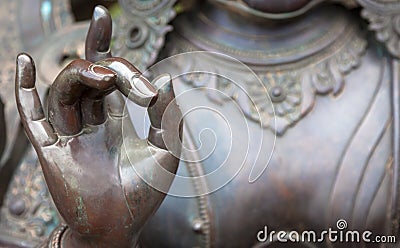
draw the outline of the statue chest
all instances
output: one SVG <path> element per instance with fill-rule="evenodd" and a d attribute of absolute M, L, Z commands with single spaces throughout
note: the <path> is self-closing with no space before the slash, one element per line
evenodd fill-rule
<path fill-rule="evenodd" d="M 264 83 L 249 87 L 236 85 L 239 90 L 216 83 L 211 76 L 196 76 L 188 83 L 188 76 L 175 78 L 178 100 L 185 114 L 185 161 L 180 165 L 177 177 L 172 185 L 170 195 L 196 197 L 183 199 L 168 197 L 145 231 L 143 236 L 146 241 L 146 230 L 151 228 L 154 233 L 153 225 L 169 218 L 182 220 L 181 227 L 186 226 L 188 236 L 192 241 L 208 244 L 243 246 L 250 246 L 257 243 L 256 234 L 266 226 L 272 230 L 320 230 L 331 227 L 335 228 L 338 219 L 345 219 L 351 229 L 386 232 L 389 224 L 386 212 L 390 210 L 392 174 L 392 136 L 391 79 L 390 64 L 376 53 L 380 50 L 375 47 L 368 50 L 361 59 L 359 67 L 347 75 L 342 89 L 333 94 L 314 94 L 317 90 L 307 88 L 308 82 L 302 77 L 294 77 L 294 82 L 286 83 L 282 80 L 275 80 L 272 86 Z M 273 87 L 280 88 L 286 96 L 282 101 L 273 95 Z M 177 204 L 187 207 L 179 213 L 170 210 Z M 266 122 L 270 105 L 275 116 Z M 299 96 L 299 105 L 292 103 L 297 91 Z M 243 90 L 249 99 L 240 98 Z M 268 92 L 268 96 L 260 97 L 260 92 Z M 236 236 L 242 237 L 239 245 Z M 250 99 L 253 105 L 244 102 Z"/>

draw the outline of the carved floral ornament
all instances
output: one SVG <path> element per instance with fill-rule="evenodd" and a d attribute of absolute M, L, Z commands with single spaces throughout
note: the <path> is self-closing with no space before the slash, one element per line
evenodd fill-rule
<path fill-rule="evenodd" d="M 121 0 L 120 3 L 124 11 L 122 15 L 114 19 L 113 43 L 112 48 L 114 56 L 122 56 L 138 67 L 139 69 L 144 70 L 156 61 L 159 51 L 164 45 L 165 35 L 172 30 L 172 26 L 167 24 L 175 17 L 175 12 L 173 6 L 176 0 L 153 0 L 149 1 L 131 0 Z"/>
<path fill-rule="evenodd" d="M 369 25 L 370 30 L 374 31 L 376 35 L 377 40 L 384 43 L 391 54 L 396 57 L 400 57 L 400 2 L 395 0 L 358 0 L 359 4 L 364 8 L 361 13 L 362 17 L 368 20 L 370 24 Z"/>
<path fill-rule="evenodd" d="M 0 225 L 4 232 L 10 236 L 14 236 L 15 239 L 25 240 L 25 243 L 31 246 L 42 242 L 47 239 L 52 230 L 59 224 L 60 218 L 52 202 L 39 164 L 35 156 L 33 149 L 29 149 L 28 154 L 21 163 L 20 168 L 15 174 L 10 189 L 11 189 L 5 200 L 4 207 L 0 209 L 0 218 L 2 221 Z"/>
<path fill-rule="evenodd" d="M 201 60 L 198 55 L 195 60 L 182 62 L 181 68 L 186 68 L 180 73 L 186 75 L 181 79 L 186 83 L 196 87 L 212 87 L 223 93 L 219 95 L 227 95 L 236 101 L 245 115 L 250 119 L 259 123 L 265 128 L 269 128 L 278 135 L 283 135 L 289 127 L 293 126 L 310 112 L 314 105 L 317 95 L 324 95 L 331 94 L 335 96 L 339 94 L 343 88 L 347 75 L 360 64 L 361 58 L 366 49 L 367 43 L 363 33 L 354 26 L 350 26 L 348 31 L 327 47 L 313 55 L 296 62 L 261 68 L 253 68 L 257 78 L 246 72 L 238 73 L 238 68 L 228 64 L 216 65 L 217 61 L 208 62 L 206 58 Z M 217 98 L 214 91 L 207 91 L 207 96 L 214 102 L 221 104 L 227 99 Z M 209 70 L 214 73 L 206 75 L 198 73 L 200 67 L 204 67 L 204 64 L 213 65 Z M 215 75 L 233 75 L 228 78 Z M 195 71 L 196 73 L 184 74 L 188 71 Z"/>

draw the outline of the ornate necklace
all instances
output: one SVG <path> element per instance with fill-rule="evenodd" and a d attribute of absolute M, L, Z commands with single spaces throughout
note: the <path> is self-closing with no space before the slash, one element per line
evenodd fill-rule
<path fill-rule="evenodd" d="M 343 9 L 335 6 L 324 6 L 315 13 L 311 14 L 307 21 L 299 24 L 293 29 L 287 28 L 288 34 L 278 32 L 274 37 L 269 34 L 254 36 L 243 34 L 238 34 L 254 42 L 254 49 L 246 44 L 233 46 L 231 41 L 235 41 L 236 37 L 232 38 L 232 31 L 224 27 L 220 27 L 201 11 L 195 19 L 200 20 L 191 25 L 190 17 L 185 16 L 177 22 L 177 31 L 167 45 L 168 56 L 185 52 L 203 50 L 218 52 L 229 55 L 242 61 L 252 69 L 262 83 L 255 82 L 254 77 L 247 72 L 239 73 L 239 68 L 229 62 L 220 62 L 194 56 L 196 58 L 185 62 L 180 66 L 181 74 L 185 74 L 191 68 L 196 68 L 209 64 L 213 65 L 216 74 L 227 74 L 238 73 L 237 77 L 241 82 L 239 87 L 223 77 L 216 77 L 192 76 L 182 78 L 186 83 L 196 87 L 213 87 L 236 100 L 244 114 L 250 119 L 259 122 L 264 128 L 268 128 L 282 136 L 288 128 L 293 126 L 309 113 L 313 108 L 317 95 L 331 95 L 336 96 L 341 92 L 346 81 L 346 76 L 359 66 L 362 56 L 366 50 L 367 44 L 365 33 L 359 26 L 359 22 Z M 212 100 L 221 104 L 225 101 L 207 93 Z M 217 37 L 210 35 L 210 28 L 217 29 Z M 286 43 L 287 39 L 298 39 L 298 43 Z M 247 96 L 241 93 L 245 87 Z M 224 35 L 232 39 L 223 40 Z M 270 101 L 265 100 L 265 95 L 269 96 Z M 198 27 L 195 32 L 192 25 Z M 204 28 L 198 28 L 202 24 Z"/>

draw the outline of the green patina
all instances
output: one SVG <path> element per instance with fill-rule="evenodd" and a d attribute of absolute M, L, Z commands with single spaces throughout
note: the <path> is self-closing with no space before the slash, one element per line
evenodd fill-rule
<path fill-rule="evenodd" d="M 88 221 L 88 217 L 86 213 L 86 210 L 82 197 L 80 196 L 75 199 L 76 205 L 76 212 L 78 224 L 84 226 L 89 226 Z"/>

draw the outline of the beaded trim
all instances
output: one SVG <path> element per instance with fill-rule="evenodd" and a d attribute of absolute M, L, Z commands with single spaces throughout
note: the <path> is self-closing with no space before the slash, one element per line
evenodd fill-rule
<path fill-rule="evenodd" d="M 51 236 L 48 244 L 48 248 L 61 248 L 61 238 L 64 233 L 67 229 L 68 226 L 66 224 L 62 224 L 54 230 Z"/>

